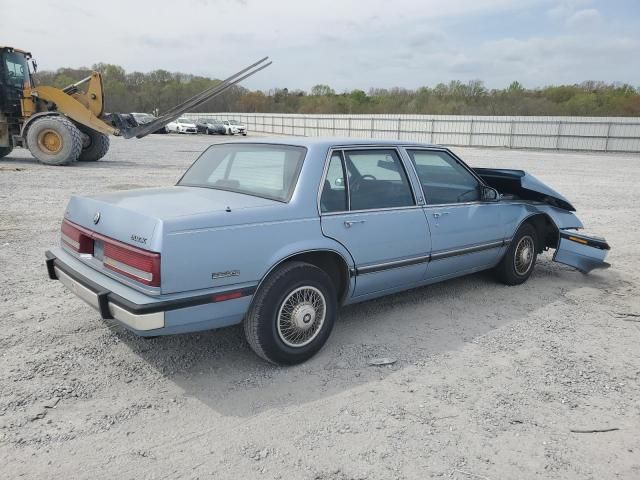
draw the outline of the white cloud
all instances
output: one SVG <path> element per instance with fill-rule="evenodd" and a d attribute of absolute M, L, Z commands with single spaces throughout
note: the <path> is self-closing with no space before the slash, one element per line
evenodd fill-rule
<path fill-rule="evenodd" d="M 570 15 L 566 20 L 566 25 L 573 28 L 583 28 L 595 26 L 601 20 L 601 16 L 598 10 L 593 8 L 585 9 L 579 10 Z"/>
<path fill-rule="evenodd" d="M 552 18 L 557 19 L 564 20 L 573 15 L 577 11 L 587 6 L 592 5 L 593 1 L 591 0 L 554 0 L 554 6 L 547 11 L 548 15 Z"/>

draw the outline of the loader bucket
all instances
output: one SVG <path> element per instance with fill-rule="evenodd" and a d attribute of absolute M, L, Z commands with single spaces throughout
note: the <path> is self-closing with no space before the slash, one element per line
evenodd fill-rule
<path fill-rule="evenodd" d="M 172 108 L 163 115 L 152 121 L 143 125 L 131 126 L 131 123 L 124 120 L 118 117 L 111 119 L 119 130 L 121 136 L 127 139 L 135 137 L 141 138 L 161 128 L 180 117 L 184 113 L 193 108 L 222 93 L 231 87 L 269 66 L 273 62 L 267 61 L 269 57 L 264 58 L 227 78 L 218 84 L 194 96 L 182 103 Z"/>

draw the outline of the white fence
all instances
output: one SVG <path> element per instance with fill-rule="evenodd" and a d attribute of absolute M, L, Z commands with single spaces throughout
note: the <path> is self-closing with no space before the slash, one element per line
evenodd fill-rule
<path fill-rule="evenodd" d="M 212 117 L 222 119 L 235 119 L 247 125 L 249 131 L 269 133 L 281 135 L 358 137 L 365 138 L 388 138 L 458 146 L 501 147 L 520 149 L 546 149 L 621 152 L 640 152 L 640 119 L 620 117 L 550 117 L 488 116 L 418 115 L 337 115 L 295 114 L 221 113 L 196 113 L 188 115 L 193 118 Z"/>

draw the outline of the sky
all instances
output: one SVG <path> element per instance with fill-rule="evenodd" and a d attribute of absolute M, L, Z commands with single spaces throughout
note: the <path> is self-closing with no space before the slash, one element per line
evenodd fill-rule
<path fill-rule="evenodd" d="M 122 65 L 127 71 L 167 70 L 223 78 L 267 54 L 274 64 L 242 84 L 248 88 L 267 90 L 272 88 L 309 89 L 315 84 L 328 84 L 338 92 L 354 89 L 433 86 L 442 81 L 482 79 L 489 88 L 504 88 L 515 80 L 530 88 L 554 84 L 571 84 L 586 80 L 617 81 L 640 86 L 640 0 L 315 0 L 125 0 L 94 1 L 82 0 L 30 0 L 27 7 L 17 0 L 0 0 L 0 43 L 32 51 L 41 69 L 88 66 L 100 62 Z"/>

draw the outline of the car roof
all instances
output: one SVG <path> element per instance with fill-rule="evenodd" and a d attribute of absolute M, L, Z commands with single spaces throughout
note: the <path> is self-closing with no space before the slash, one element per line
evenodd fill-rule
<path fill-rule="evenodd" d="M 359 145 L 368 146 L 372 145 L 389 146 L 406 146 L 441 147 L 443 146 L 432 144 L 409 141 L 389 139 L 360 138 L 338 137 L 264 137 L 259 139 L 253 139 L 249 142 L 245 140 L 236 140 L 236 142 L 286 145 L 321 148 L 329 148 L 337 146 L 344 146 Z M 236 143 L 234 142 L 224 142 L 227 143 Z"/>

